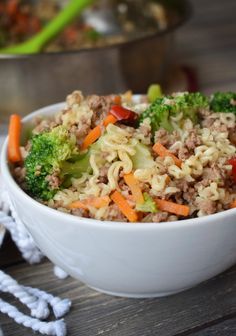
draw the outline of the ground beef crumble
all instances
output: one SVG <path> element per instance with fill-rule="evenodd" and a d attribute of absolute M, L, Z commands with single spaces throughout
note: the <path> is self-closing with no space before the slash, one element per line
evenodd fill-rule
<path fill-rule="evenodd" d="M 96 126 L 102 122 L 104 120 L 108 113 L 113 103 L 114 99 L 114 95 L 105 96 L 91 95 L 86 98 L 88 105 L 94 113 L 92 118 L 91 125 L 92 128 Z"/>
<path fill-rule="evenodd" d="M 14 174 L 18 182 L 20 183 L 24 182 L 26 174 L 26 168 L 22 167 L 16 167 L 14 170 Z"/>
<path fill-rule="evenodd" d="M 197 129 L 191 129 L 193 130 L 189 131 L 189 135 L 185 142 L 185 144 L 188 150 L 191 150 L 193 152 L 194 149 L 201 144 L 201 142 L 200 138 L 197 133 Z"/>
<path fill-rule="evenodd" d="M 50 186 L 53 190 L 57 190 L 59 187 L 61 183 L 61 182 L 58 176 L 57 177 L 57 173 L 52 173 L 54 174 L 48 175 L 46 178 L 46 182 L 47 180 Z"/>
<path fill-rule="evenodd" d="M 157 131 L 156 130 L 155 137 L 155 142 L 159 142 L 160 143 L 164 146 L 169 145 L 170 138 L 169 135 L 169 131 L 168 133 L 165 129 L 161 128 Z"/>
<path fill-rule="evenodd" d="M 209 215 L 215 213 L 217 208 L 215 207 L 217 206 L 215 201 L 209 200 L 198 200 L 198 198 L 195 202 L 196 205 L 199 210 L 201 210 L 201 212 L 207 215 Z"/>
<path fill-rule="evenodd" d="M 191 175 L 187 176 L 182 172 L 174 178 L 168 166 L 173 165 L 173 160 L 168 163 L 165 157 L 158 156 L 152 149 L 151 143 L 153 139 L 150 125 L 144 122 L 136 129 L 117 122 L 117 126 L 126 130 L 129 139 L 133 138 L 143 144 L 148 145 L 160 175 L 168 174 L 169 181 L 160 189 L 155 189 L 152 184 L 152 177 L 146 182 L 139 182 L 142 193 L 147 192 L 152 198 L 156 197 L 180 204 L 190 206 L 190 218 L 202 215 L 207 215 L 227 209 L 236 193 L 236 187 L 226 163 L 227 157 L 223 155 L 213 163 L 207 161 L 203 162 L 203 173 L 196 174 L 190 169 Z M 76 136 L 78 148 L 91 129 L 103 122 L 109 111 L 114 101 L 114 95 L 104 96 L 91 95 L 85 98 L 80 91 L 76 91 L 67 97 L 67 107 L 53 120 L 44 120 L 38 119 L 34 134 L 42 133 L 66 121 L 66 126 L 71 134 Z M 222 136 L 228 137 L 232 144 L 236 146 L 236 129 L 234 121 L 228 125 L 224 120 L 224 116 L 203 109 L 199 113 L 200 119 L 200 125 L 192 125 L 190 119 L 187 127 L 184 123 L 183 133 L 176 131 L 169 132 L 162 128 L 155 132 L 154 141 L 160 143 L 183 162 L 195 153 L 196 147 L 201 145 L 201 141 L 204 142 L 200 127 L 208 128 L 215 137 L 216 131 L 226 133 Z M 176 216 L 160 210 L 156 213 L 138 213 L 143 222 L 163 222 L 184 219 L 180 216 Z M 120 168 L 117 189 L 124 197 L 131 208 L 135 209 L 136 204 L 130 188 L 124 181 L 124 169 Z M 77 209 L 69 210 L 64 202 L 52 200 L 51 206 L 48 202 L 43 203 L 59 210 L 67 212 L 79 217 L 96 218 L 96 214 L 83 209 Z M 111 202 L 105 211 L 105 220 L 126 222 L 128 221 L 116 204 Z M 212 187 L 211 182 L 216 183 L 225 196 L 218 200 L 204 199 L 205 195 L 202 191 L 207 187 Z M 97 185 L 102 191 L 109 182 L 107 176 L 111 161 L 103 166 L 99 166 L 99 175 L 97 179 Z M 46 177 L 46 179 L 53 190 L 59 190 L 62 182 L 58 176 L 58 171 Z M 19 166 L 14 169 L 14 176 L 24 189 L 26 171 L 24 167 Z M 25 159 L 30 148 L 30 141 L 22 153 Z M 70 192 L 78 192 L 77 186 L 69 186 Z M 108 154 L 105 149 L 101 154 L 105 162 Z M 41 166 L 37 167 L 35 174 L 40 174 Z M 80 107 L 84 107 L 82 113 Z M 230 115 L 229 120 L 234 118 Z"/>

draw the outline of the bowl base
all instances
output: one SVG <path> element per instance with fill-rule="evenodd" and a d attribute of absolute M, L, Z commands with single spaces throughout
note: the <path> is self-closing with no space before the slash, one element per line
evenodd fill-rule
<path fill-rule="evenodd" d="M 176 294 L 184 291 L 192 287 L 188 287 L 174 291 L 164 292 L 145 293 L 137 293 L 139 294 L 134 293 L 130 293 L 114 292 L 105 290 L 95 287 L 89 286 L 89 288 L 90 288 L 101 293 L 113 296 L 128 298 L 135 298 L 139 299 L 146 298 L 157 298 L 164 297 Z"/>

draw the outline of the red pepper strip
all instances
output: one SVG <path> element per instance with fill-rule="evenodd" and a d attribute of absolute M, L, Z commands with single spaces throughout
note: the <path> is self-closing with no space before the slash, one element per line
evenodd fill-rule
<path fill-rule="evenodd" d="M 232 176 L 235 182 L 236 182 L 236 157 L 232 158 L 229 160 L 228 161 L 229 164 L 232 165 Z"/>
<path fill-rule="evenodd" d="M 133 121 L 137 119 L 138 118 L 138 114 L 134 112 L 119 105 L 113 105 L 110 110 L 109 113 L 116 117 L 118 121 L 119 120 L 128 120 Z"/>

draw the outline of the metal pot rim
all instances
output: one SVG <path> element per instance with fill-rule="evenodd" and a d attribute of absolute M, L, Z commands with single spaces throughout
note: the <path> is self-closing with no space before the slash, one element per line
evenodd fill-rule
<path fill-rule="evenodd" d="M 82 48 L 77 50 L 73 50 L 54 52 L 31 54 L 18 55 L 16 54 L 0 54 L 0 59 L 20 59 L 40 57 L 46 57 L 63 56 L 69 54 L 78 54 L 86 52 L 91 52 L 109 49 L 121 48 L 124 46 L 132 45 L 143 41 L 158 37 L 164 36 L 174 31 L 185 23 L 191 16 L 193 9 L 191 4 L 189 0 L 181 0 L 182 2 L 183 10 L 180 14 L 179 18 L 175 23 L 168 26 L 167 29 L 153 33 L 148 34 L 148 35 L 136 38 L 132 40 L 117 43 L 105 46 L 98 47 L 92 48 Z"/>

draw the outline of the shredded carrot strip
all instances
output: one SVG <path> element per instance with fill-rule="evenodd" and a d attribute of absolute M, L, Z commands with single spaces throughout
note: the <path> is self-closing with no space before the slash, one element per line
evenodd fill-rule
<path fill-rule="evenodd" d="M 86 210 L 87 209 L 87 205 L 83 202 L 81 201 L 77 201 L 70 203 L 68 206 L 69 209 L 84 209 Z"/>
<path fill-rule="evenodd" d="M 103 124 L 105 127 L 109 124 L 111 123 L 113 124 L 117 122 L 117 118 L 114 116 L 110 114 L 105 118 L 105 121 L 104 119 Z"/>
<path fill-rule="evenodd" d="M 129 187 L 132 193 L 134 201 L 138 204 L 140 204 L 144 203 L 144 198 L 140 187 L 139 184 L 138 180 L 136 179 L 132 173 L 128 174 L 125 174 L 124 177 L 125 182 Z"/>
<path fill-rule="evenodd" d="M 137 212 L 130 207 L 128 203 L 119 191 L 114 191 L 110 198 L 113 200 L 113 201 L 119 208 L 121 212 L 125 215 L 130 222 L 135 222 L 138 220 L 138 216 Z"/>
<path fill-rule="evenodd" d="M 122 100 L 120 95 L 116 95 L 115 97 L 114 95 L 113 102 L 113 103 L 117 105 L 121 105 Z"/>
<path fill-rule="evenodd" d="M 10 118 L 9 130 L 8 135 L 9 135 L 8 146 L 8 157 L 10 162 L 17 162 L 21 161 L 20 143 L 21 123 L 21 118 L 19 115 L 15 114 L 12 114 Z"/>
<path fill-rule="evenodd" d="M 101 208 L 109 205 L 110 201 L 110 197 L 108 196 L 101 196 L 103 197 L 95 198 L 91 199 L 87 201 L 87 204 L 92 206 L 96 208 Z"/>
<path fill-rule="evenodd" d="M 184 216 L 188 216 L 190 211 L 190 209 L 189 207 L 185 205 L 181 205 L 173 202 L 159 199 L 155 199 L 155 201 L 157 205 L 159 210 L 169 212 L 178 215 Z"/>
<path fill-rule="evenodd" d="M 236 200 L 234 201 L 230 204 L 230 208 L 236 208 Z"/>
<path fill-rule="evenodd" d="M 86 149 L 100 137 L 102 132 L 101 130 L 101 126 L 99 125 L 97 126 L 90 131 L 85 138 L 81 147 L 81 150 L 85 150 Z"/>
<path fill-rule="evenodd" d="M 173 154 L 162 145 L 162 144 L 158 142 L 153 146 L 153 150 L 160 156 L 163 157 L 168 156 L 172 158 L 174 161 L 176 166 L 181 167 L 182 161 L 179 159 Z"/>
<path fill-rule="evenodd" d="M 83 209 L 88 209 L 89 205 L 90 206 L 94 207 L 98 209 L 109 205 L 110 201 L 110 200 L 109 196 L 102 196 L 102 197 L 86 199 L 82 201 L 76 201 L 71 203 L 68 207 L 71 209 L 76 209 L 80 208 Z"/>
<path fill-rule="evenodd" d="M 118 120 L 112 115 L 108 115 L 104 120 L 102 124 L 97 126 L 90 131 L 85 138 L 81 147 L 81 150 L 85 150 L 86 149 L 96 141 L 101 136 L 102 132 L 102 126 L 106 126 L 111 123 L 113 124 Z"/>

